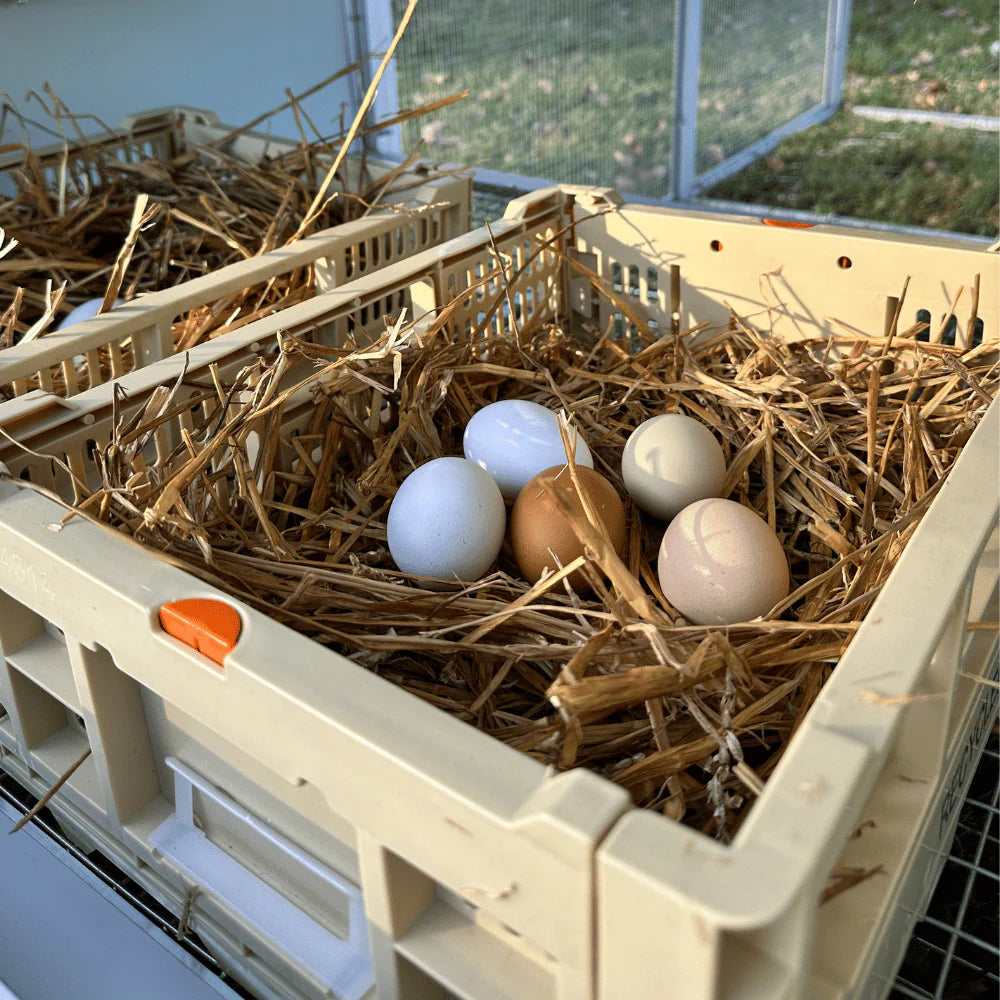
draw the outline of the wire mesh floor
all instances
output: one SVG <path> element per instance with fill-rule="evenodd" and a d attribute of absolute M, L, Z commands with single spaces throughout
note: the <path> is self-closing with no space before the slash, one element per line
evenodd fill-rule
<path fill-rule="evenodd" d="M 1000 867 L 997 860 L 1000 843 L 1000 757 L 996 729 L 982 757 L 961 810 L 956 833 L 926 913 L 915 928 L 889 1000 L 972 1000 L 997 997 L 1000 992 L 1000 949 L 998 945 L 998 899 L 1000 895 Z"/>

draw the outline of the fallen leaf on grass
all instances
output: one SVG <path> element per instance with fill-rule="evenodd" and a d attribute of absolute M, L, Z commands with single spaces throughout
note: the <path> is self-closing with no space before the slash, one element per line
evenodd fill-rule
<path fill-rule="evenodd" d="M 937 105 L 937 96 L 947 90 L 947 86 L 944 82 L 937 79 L 932 79 L 918 84 L 914 100 L 917 106 L 923 108 L 935 108 Z"/>

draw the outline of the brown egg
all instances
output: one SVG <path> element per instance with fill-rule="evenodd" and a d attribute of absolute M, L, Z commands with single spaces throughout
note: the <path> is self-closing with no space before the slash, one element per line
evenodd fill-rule
<path fill-rule="evenodd" d="M 564 566 L 584 553 L 584 546 L 573 530 L 568 519 L 541 485 L 543 480 L 555 482 L 565 490 L 582 518 L 586 517 L 567 465 L 556 465 L 540 472 L 525 485 L 517 496 L 510 518 L 510 535 L 514 556 L 523 575 L 532 583 L 538 580 L 546 567 L 553 570 L 559 565 Z M 620 555 L 626 540 L 626 524 L 624 507 L 612 483 L 592 469 L 577 465 L 579 479 L 603 526 L 607 537 Z M 573 587 L 579 590 L 590 590 L 586 576 L 579 570 L 569 577 Z"/>

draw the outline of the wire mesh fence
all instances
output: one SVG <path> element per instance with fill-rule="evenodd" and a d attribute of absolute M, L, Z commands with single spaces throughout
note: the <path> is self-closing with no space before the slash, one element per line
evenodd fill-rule
<path fill-rule="evenodd" d="M 629 3 L 582 4 L 568 0 L 526 4 L 511 0 L 486 0 L 473 6 L 458 0 L 425 0 L 401 41 L 395 62 L 400 105 L 413 106 L 466 89 L 470 97 L 432 120 L 407 123 L 402 129 L 401 144 L 406 150 L 422 140 L 429 154 L 465 163 L 478 163 L 492 170 L 572 183 L 609 184 L 653 196 L 666 190 L 670 156 L 674 22 L 673 7 L 658 0 L 635 0 Z M 393 13 L 397 18 L 405 4 L 393 0 Z"/>
<path fill-rule="evenodd" d="M 513 0 L 423 0 L 402 39 L 375 108 L 388 114 L 396 107 L 414 107 L 466 90 L 470 96 L 435 116 L 407 122 L 381 140 L 380 152 L 403 153 L 422 143 L 426 155 L 479 166 L 493 174 L 545 181 L 610 186 L 629 196 L 685 198 L 696 192 L 700 174 L 723 175 L 741 167 L 740 156 L 782 130 L 817 120 L 833 111 L 842 73 L 837 46 L 845 41 L 847 0 L 789 0 L 777 5 L 745 0 L 621 0 L 596 4 L 551 0 L 526 4 Z M 384 50 L 391 29 L 406 7 L 404 0 L 366 0 L 359 55 Z"/>
<path fill-rule="evenodd" d="M 699 174 L 712 168 L 824 101 L 824 92 L 829 0 L 787 0 L 774 4 L 762 4 L 753 0 L 702 0 L 696 169 Z"/>

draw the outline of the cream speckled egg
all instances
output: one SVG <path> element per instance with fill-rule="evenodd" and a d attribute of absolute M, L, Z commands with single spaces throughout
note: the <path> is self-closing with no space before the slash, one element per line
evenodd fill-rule
<path fill-rule="evenodd" d="M 659 550 L 657 570 L 661 588 L 668 601 L 690 622 L 701 625 L 725 625 L 762 617 L 789 594 L 788 564 L 780 541 L 765 521 L 749 508 L 730 500 L 711 498 L 691 503 L 674 517 L 664 534 Z"/>
<path fill-rule="evenodd" d="M 463 448 L 465 457 L 487 471 L 496 482 L 505 499 L 515 499 L 528 480 L 551 466 L 564 464 L 566 459 L 556 414 L 540 404 L 524 400 L 503 400 L 485 406 L 473 415 L 464 431 Z M 593 468 L 593 461 L 589 448 L 581 435 L 577 433 L 575 458 L 577 465 Z"/>
<path fill-rule="evenodd" d="M 391 503 L 387 521 L 387 537 L 390 553 L 399 569 L 407 573 L 450 580 L 473 581 L 484 575 L 496 559 L 502 545 L 506 524 L 505 505 L 497 485 L 487 472 L 463 458 L 445 457 L 430 461 L 413 472 L 403 481 Z"/>
<path fill-rule="evenodd" d="M 726 477 L 726 465 L 722 448 L 709 428 L 697 420 L 679 413 L 671 413 L 653 417 L 639 425 L 628 438 L 622 457 L 622 477 L 627 490 L 641 509 L 663 520 L 669 520 L 690 503 L 706 498 L 720 496 Z"/>

